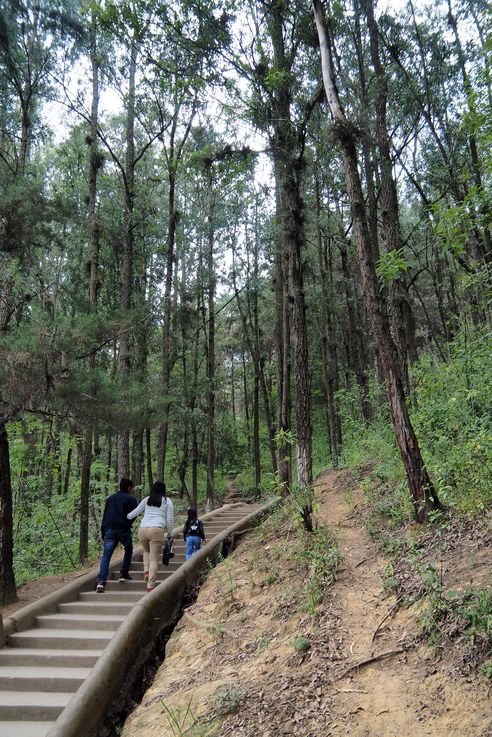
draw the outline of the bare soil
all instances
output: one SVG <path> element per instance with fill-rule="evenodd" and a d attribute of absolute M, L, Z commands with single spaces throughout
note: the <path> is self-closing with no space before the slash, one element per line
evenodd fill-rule
<path fill-rule="evenodd" d="M 191 737 L 273 737 L 278 735 L 380 737 L 492 737 L 492 701 L 488 682 L 482 674 L 464 671 L 457 647 L 431 649 L 417 637 L 420 603 L 404 610 L 396 607 L 397 597 L 385 594 L 382 583 L 387 561 L 379 552 L 360 522 L 357 507 L 363 505 L 362 494 L 349 474 L 327 472 L 317 481 L 318 521 L 334 529 L 343 558 L 336 582 L 326 591 L 323 604 L 316 614 L 306 606 L 306 567 L 288 553 L 296 532 L 290 522 L 275 530 L 267 520 L 262 535 L 242 541 L 235 552 L 209 574 L 196 601 L 181 620 L 167 645 L 165 660 L 143 700 L 126 721 L 121 737 L 168 737 L 185 734 Z M 490 555 L 484 554 L 483 545 L 450 548 L 448 565 L 455 578 L 461 570 L 465 578 L 485 582 L 490 575 Z"/>

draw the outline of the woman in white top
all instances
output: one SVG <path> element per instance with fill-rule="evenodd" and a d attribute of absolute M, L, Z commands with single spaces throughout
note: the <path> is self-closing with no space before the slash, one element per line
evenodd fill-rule
<path fill-rule="evenodd" d="M 153 591 L 156 583 L 158 564 L 164 542 L 164 528 L 167 528 L 168 538 L 172 535 L 174 518 L 173 505 L 170 499 L 166 497 L 166 486 L 162 481 L 157 481 L 153 485 L 149 496 L 145 497 L 134 510 L 127 514 L 127 518 L 131 520 L 144 511 L 144 515 L 138 533 L 139 540 L 143 547 L 144 563 L 144 579 L 147 583 L 147 592 Z"/>

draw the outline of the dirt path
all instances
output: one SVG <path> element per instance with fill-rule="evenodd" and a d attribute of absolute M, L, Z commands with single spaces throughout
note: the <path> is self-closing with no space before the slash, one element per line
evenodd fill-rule
<path fill-rule="evenodd" d="M 166 650 L 166 658 L 152 685 L 123 728 L 122 737 L 172 737 L 172 719 L 182 719 L 181 735 L 206 737 L 269 737 L 291 735 L 309 737 L 492 737 L 492 703 L 484 676 L 463 677 L 454 670 L 452 653 L 437 654 L 415 640 L 418 613 L 407 609 L 390 615 L 396 599 L 384 595 L 381 578 L 387 562 L 379 555 L 353 508 L 363 497 L 344 472 L 328 472 L 317 481 L 318 520 L 334 530 L 344 559 L 337 582 L 329 588 L 317 616 L 306 610 L 306 567 L 289 552 L 296 533 L 290 519 L 280 527 L 270 518 L 259 537 L 243 541 L 233 555 L 211 571 L 196 600 L 176 628 Z M 353 664 L 387 652 L 392 654 L 354 670 Z M 304 637 L 310 645 L 305 652 L 295 646 Z"/>

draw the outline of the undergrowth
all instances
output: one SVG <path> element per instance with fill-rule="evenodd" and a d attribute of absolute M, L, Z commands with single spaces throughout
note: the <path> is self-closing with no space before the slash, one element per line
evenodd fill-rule
<path fill-rule="evenodd" d="M 480 514 L 492 505 L 492 488 L 490 484 L 492 473 L 492 358 L 490 330 L 466 327 L 462 329 L 449 346 L 449 355 L 446 361 L 425 354 L 412 369 L 411 376 L 412 391 L 409 401 L 410 414 L 430 477 L 444 506 L 458 513 Z M 351 467 L 364 467 L 369 463 L 376 464 L 372 474 L 373 482 L 366 482 L 366 490 L 372 508 L 369 523 L 377 527 L 379 518 L 393 528 L 413 516 L 404 471 L 387 411 L 385 402 L 373 402 L 379 409 L 371 426 L 365 426 L 360 415 L 357 390 L 338 392 L 343 425 L 344 445 L 341 464 Z M 377 382 L 373 382 L 371 391 L 374 400 L 379 390 Z"/>
<path fill-rule="evenodd" d="M 317 616 L 326 591 L 336 579 L 338 566 L 341 560 L 341 554 L 332 531 L 325 525 L 316 524 L 312 532 L 304 529 L 300 512 L 305 503 L 312 503 L 314 513 L 317 506 L 310 495 L 309 499 L 303 494 L 294 489 L 284 501 L 258 528 L 257 535 L 264 538 L 273 532 L 282 529 L 281 540 L 278 545 L 271 546 L 261 560 L 255 563 L 257 569 L 265 573 L 264 582 L 268 586 L 282 583 L 279 561 L 287 557 L 294 562 L 299 569 L 305 572 L 303 585 L 298 604 L 300 609 L 313 616 Z"/>
<path fill-rule="evenodd" d="M 444 641 L 453 642 L 464 636 L 468 638 L 473 648 L 474 658 L 480 662 L 480 669 L 488 678 L 492 678 L 492 662 L 488 659 L 492 658 L 492 594 L 491 590 L 475 589 L 467 589 L 463 591 L 445 590 L 434 567 L 428 566 L 426 572 L 426 582 L 429 590 L 426 599 L 425 607 L 420 620 L 421 634 L 426 638 L 429 645 L 434 646 L 439 645 Z"/>

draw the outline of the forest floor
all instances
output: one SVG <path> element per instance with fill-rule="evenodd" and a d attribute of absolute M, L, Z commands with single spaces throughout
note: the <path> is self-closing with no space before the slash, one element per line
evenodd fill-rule
<path fill-rule="evenodd" d="M 492 737 L 492 700 L 489 681 L 477 670 L 469 648 L 470 637 L 463 636 L 448 646 L 430 648 L 418 633 L 422 603 L 399 609 L 396 595 L 387 593 L 388 562 L 370 538 L 360 518 L 365 504 L 355 473 L 329 471 L 317 480 L 317 520 L 334 531 L 342 557 L 335 583 L 329 588 L 317 613 L 305 603 L 306 568 L 291 552 L 296 532 L 288 519 L 275 530 L 267 519 L 258 535 L 243 539 L 232 555 L 211 571 L 194 604 L 187 609 L 167 644 L 165 660 L 144 698 L 127 719 L 120 737 L 207 737 L 272 737 L 277 734 L 367 737 Z M 489 579 L 492 544 L 489 524 L 481 520 L 444 533 L 449 536 L 446 557 L 442 559 L 440 575 L 448 585 L 463 589 L 474 583 L 482 586 Z M 405 565 L 395 566 L 394 577 L 408 590 L 419 585 Z M 421 553 L 423 559 L 434 554 L 430 540 Z M 431 537 L 431 532 L 413 533 Z"/>

